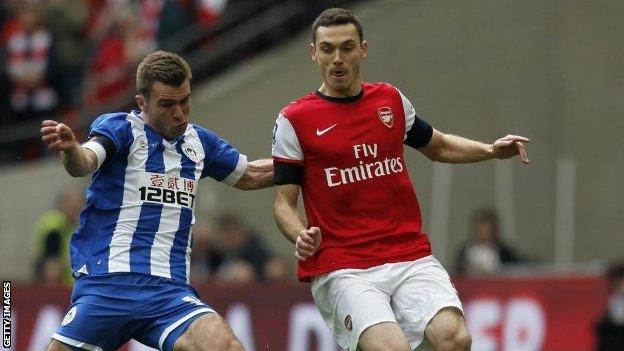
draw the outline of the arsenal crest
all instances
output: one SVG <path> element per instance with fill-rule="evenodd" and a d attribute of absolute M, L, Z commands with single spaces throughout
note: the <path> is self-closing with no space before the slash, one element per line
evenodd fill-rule
<path fill-rule="evenodd" d="M 393 124 L 393 114 L 391 108 L 387 107 L 382 107 L 378 109 L 378 115 L 380 119 L 385 126 L 389 128 L 391 128 Z"/>

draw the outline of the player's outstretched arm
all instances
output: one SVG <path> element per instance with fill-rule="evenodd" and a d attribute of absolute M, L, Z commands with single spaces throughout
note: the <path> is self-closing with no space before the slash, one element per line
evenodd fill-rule
<path fill-rule="evenodd" d="M 273 185 L 273 159 L 260 159 L 248 163 L 244 174 L 234 186 L 242 190 L 252 190 L 265 188 Z"/>
<path fill-rule="evenodd" d="M 521 162 L 528 165 L 529 161 L 527 156 L 525 144 L 531 141 L 527 138 L 522 136 L 508 135 L 495 141 L 492 145 L 454 135 L 442 133 L 434 129 L 432 137 L 429 144 L 419 149 L 425 156 L 434 161 L 448 163 L 469 163 L 478 162 L 494 158 L 505 159 L 519 155 Z"/>
<path fill-rule="evenodd" d="M 286 237 L 289 240 L 295 244 L 295 257 L 299 260 L 303 260 L 314 255 L 320 244 L 321 240 L 321 233 L 319 227 L 312 227 L 307 230 L 299 215 L 297 208 L 297 203 L 300 186 L 295 184 L 277 185 L 274 207 L 274 217 L 279 228 Z"/>
<path fill-rule="evenodd" d="M 78 177 L 86 176 L 94 171 L 97 167 L 97 156 L 93 151 L 82 147 L 77 141 L 73 131 L 65 124 L 50 120 L 43 120 L 41 129 L 42 141 L 47 144 L 49 149 L 55 151 L 60 152 L 64 167 L 71 176 Z"/>

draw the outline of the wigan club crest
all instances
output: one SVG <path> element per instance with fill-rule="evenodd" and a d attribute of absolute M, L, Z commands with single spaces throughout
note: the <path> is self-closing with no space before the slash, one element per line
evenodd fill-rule
<path fill-rule="evenodd" d="M 391 128 L 393 124 L 393 114 L 391 108 L 387 107 L 380 107 L 378 110 L 378 115 L 381 121 L 386 127 Z"/>
<path fill-rule="evenodd" d="M 199 143 L 195 142 L 189 142 L 185 141 L 181 148 L 184 154 L 191 160 L 196 163 L 198 163 L 204 156 L 204 154 L 202 150 L 202 146 Z"/>

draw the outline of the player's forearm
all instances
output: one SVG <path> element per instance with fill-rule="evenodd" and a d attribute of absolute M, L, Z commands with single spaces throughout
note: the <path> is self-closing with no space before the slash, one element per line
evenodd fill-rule
<path fill-rule="evenodd" d="M 444 134 L 442 141 L 441 146 L 434 159 L 435 161 L 449 163 L 469 163 L 478 162 L 494 158 L 494 155 L 492 149 L 492 145 L 450 134 Z"/>
<path fill-rule="evenodd" d="M 252 190 L 265 188 L 273 186 L 273 163 L 272 159 L 260 159 L 248 163 L 245 173 L 236 185 L 237 188 L 244 190 Z"/>
<path fill-rule="evenodd" d="M 306 229 L 306 228 L 302 221 L 296 208 L 289 204 L 281 203 L 275 203 L 274 208 L 274 216 L 278 227 L 285 237 L 293 243 L 295 243 L 297 237 L 301 231 Z"/>
<path fill-rule="evenodd" d="M 83 177 L 93 172 L 97 166 L 94 161 L 93 157 L 89 157 L 89 153 L 93 153 L 93 151 L 84 148 L 77 143 L 74 147 L 66 151 L 61 151 L 61 157 L 64 167 L 69 174 L 74 177 Z"/>
<path fill-rule="evenodd" d="M 273 186 L 273 159 L 260 159 L 250 162 L 247 167 L 249 168 L 254 180 L 254 189 L 260 189 L 265 188 Z"/>

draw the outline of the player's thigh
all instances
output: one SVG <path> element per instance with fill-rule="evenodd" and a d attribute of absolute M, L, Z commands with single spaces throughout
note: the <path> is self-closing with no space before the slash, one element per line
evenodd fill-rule
<path fill-rule="evenodd" d="M 384 322 L 390 322 L 397 324 L 390 303 L 390 296 L 384 291 L 364 278 L 361 273 L 345 273 L 335 272 L 338 274 L 332 274 L 315 279 L 312 285 L 312 292 L 319 312 L 333 334 L 337 343 L 346 350 L 355 350 L 362 334 L 368 327 Z"/>
<path fill-rule="evenodd" d="M 47 351 L 72 351 L 72 349 L 67 346 L 59 341 L 54 339 L 52 339 L 46 350 Z"/>
<path fill-rule="evenodd" d="M 174 351 L 215 351 L 219 350 L 228 351 L 240 351 L 244 350 L 240 342 L 238 341 L 229 325 L 216 313 L 208 313 L 195 320 L 177 340 L 174 344 Z"/>
<path fill-rule="evenodd" d="M 392 306 L 397 321 L 404 332 L 412 348 L 418 347 L 423 341 L 425 334 L 426 327 L 438 312 L 447 307 L 454 307 L 461 311 L 461 303 L 447 273 L 437 260 L 432 256 L 414 261 L 406 266 L 402 266 L 404 277 L 392 297 Z"/>
<path fill-rule="evenodd" d="M 471 340 L 462 312 L 458 309 L 453 307 L 446 307 L 437 312 L 428 324 L 425 330 L 426 337 L 436 350 L 445 351 L 447 350 L 458 351 L 470 350 Z"/>
<path fill-rule="evenodd" d="M 391 322 L 383 322 L 371 326 L 364 330 L 360 336 L 357 350 L 364 351 L 410 351 L 410 346 L 407 339 L 397 323 Z"/>

